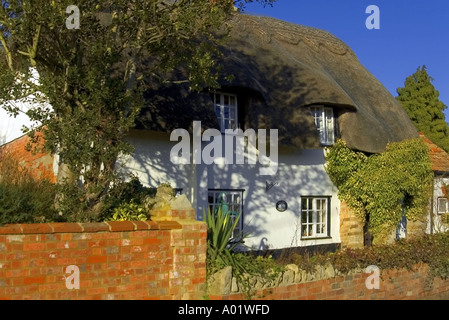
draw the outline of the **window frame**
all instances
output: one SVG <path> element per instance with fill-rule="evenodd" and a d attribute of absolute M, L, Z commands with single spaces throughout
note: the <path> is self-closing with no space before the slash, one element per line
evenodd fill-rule
<path fill-rule="evenodd" d="M 326 239 L 331 238 L 331 196 L 302 196 L 300 199 L 300 230 L 301 240 L 307 240 Z M 326 212 L 326 217 L 318 223 L 318 210 L 316 204 L 318 200 L 325 200 L 326 202 L 325 208 Z M 311 209 L 306 205 L 307 207 L 304 211 L 303 207 L 303 200 L 313 200 Z M 316 232 L 318 224 L 325 224 L 324 228 L 325 232 L 323 233 L 318 233 Z M 312 235 L 305 235 L 304 231 L 308 231 L 307 230 L 310 225 L 312 228 Z M 312 214 L 312 222 L 309 222 L 309 210 Z M 306 214 L 306 223 L 303 222 L 303 214 Z"/>
<path fill-rule="evenodd" d="M 448 214 L 449 212 L 448 208 L 449 206 L 449 200 L 445 197 L 437 197 L 437 213 L 440 215 Z M 445 209 L 444 211 L 440 211 L 440 200 L 444 200 L 445 202 Z"/>
<path fill-rule="evenodd" d="M 216 194 L 218 195 L 223 192 L 227 193 L 231 193 L 232 195 L 236 195 L 240 196 L 240 200 L 238 204 L 240 211 L 239 213 L 240 217 L 239 221 L 231 237 L 231 239 L 235 238 L 237 241 L 241 239 L 236 238 L 236 236 L 240 234 L 241 235 L 243 230 L 244 214 L 243 198 L 245 189 L 218 189 L 210 188 L 209 190 L 208 188 L 208 193 L 207 208 L 211 210 L 211 212 L 215 212 L 216 202 L 212 203 L 210 201 L 210 193 L 214 193 L 213 199 L 215 200 L 218 198 L 214 195 Z M 236 206 L 235 202 L 233 205 Z M 232 210 L 230 211 L 234 211 L 236 210 Z"/>
<path fill-rule="evenodd" d="M 238 129 L 239 126 L 238 121 L 238 96 L 235 94 L 223 92 L 212 92 L 212 99 L 214 106 L 215 115 L 216 114 L 221 133 L 225 134 L 227 129 L 234 130 Z M 228 107 L 228 115 L 226 118 L 226 107 Z M 218 106 L 220 109 L 220 114 L 218 114 L 217 110 Z M 232 112 L 230 111 L 234 111 L 234 117 L 231 116 Z M 225 126 L 227 120 L 229 128 Z M 231 104 L 232 98 L 235 103 Z M 225 103 L 226 97 L 228 102 L 227 104 Z M 217 102 L 217 97 L 219 98 L 219 102 Z M 232 126 L 233 125 L 236 127 L 232 128 Z"/>
<path fill-rule="evenodd" d="M 320 137 L 320 143 L 324 146 L 330 146 L 334 144 L 337 136 L 337 123 L 334 108 L 332 107 L 321 105 L 314 105 L 310 107 L 310 108 L 318 133 Z"/>

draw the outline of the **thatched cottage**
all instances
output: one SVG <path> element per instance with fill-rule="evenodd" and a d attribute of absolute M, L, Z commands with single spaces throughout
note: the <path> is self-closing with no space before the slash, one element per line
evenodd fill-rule
<path fill-rule="evenodd" d="M 268 18 L 238 14 L 234 17 L 231 39 L 223 49 L 223 72 L 235 76 L 231 82 L 221 79 L 221 88 L 213 92 L 194 93 L 183 87 L 168 86 L 149 92 L 149 101 L 130 137 L 136 149 L 134 155 L 126 161 L 126 168 L 138 175 L 142 182 L 153 187 L 167 181 L 188 197 L 196 209 L 198 218 L 224 200 L 232 213 L 241 216 L 239 228 L 251 232 L 252 237 L 246 240 L 246 244 L 256 250 L 275 249 L 300 246 L 333 245 L 341 243 L 340 201 L 337 196 L 337 190 L 330 180 L 325 170 L 324 147 L 332 145 L 337 138 L 343 139 L 349 147 L 369 153 L 381 153 L 389 142 L 418 137 L 418 133 L 404 110 L 382 84 L 360 64 L 355 54 L 346 44 L 325 31 Z M 210 165 L 192 161 L 174 165 L 170 158 L 171 150 L 179 141 L 170 141 L 170 132 L 183 127 L 191 136 L 195 136 L 193 121 L 201 121 L 202 130 L 213 128 L 222 133 L 227 129 L 259 130 L 268 129 L 277 129 L 278 146 L 275 172 L 271 175 L 260 175 L 262 164 L 248 161 L 242 164 L 225 164 L 219 162 Z M 210 143 L 202 140 L 202 151 Z"/>
<path fill-rule="evenodd" d="M 224 75 L 233 74 L 233 80 L 220 79 L 221 89 L 213 91 L 190 92 L 187 85 L 168 85 L 147 91 L 147 104 L 128 138 L 136 148 L 133 155 L 121 161 L 126 171 L 135 173 L 145 185 L 155 187 L 168 181 L 179 193 L 184 193 L 196 209 L 198 219 L 202 219 L 203 213 L 216 208 L 218 204 L 224 204 L 231 215 L 240 217 L 238 229 L 252 233 L 245 243 L 254 250 L 279 249 L 289 247 L 301 247 L 337 245 L 348 240 L 348 218 L 342 219 L 341 203 L 337 196 L 337 190 L 325 171 L 324 147 L 332 145 L 338 138 L 344 139 L 349 147 L 369 153 L 382 152 L 388 143 L 418 137 L 418 133 L 404 110 L 381 83 L 360 64 L 355 54 L 346 44 L 325 31 L 268 18 L 236 14 L 232 22 L 231 40 L 221 49 Z M 217 150 L 218 142 L 232 141 L 236 135 L 229 137 L 224 130 L 239 128 L 246 133 L 258 133 L 253 137 L 247 137 L 250 143 L 240 154 L 232 147 L 230 157 L 244 161 L 227 161 L 229 145 L 220 144 L 225 150 Z M 184 162 L 173 160 L 180 150 L 177 146 L 187 141 L 189 146 Z M 211 155 L 213 149 L 213 162 L 206 161 Z M 217 142 L 212 149 L 211 142 Z"/>

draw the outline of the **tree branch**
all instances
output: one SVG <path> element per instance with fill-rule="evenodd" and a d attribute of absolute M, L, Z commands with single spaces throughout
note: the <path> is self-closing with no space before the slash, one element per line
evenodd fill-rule
<path fill-rule="evenodd" d="M 8 47 L 6 43 L 6 41 L 4 37 L 3 36 L 2 32 L 0 32 L 0 41 L 5 51 L 6 58 L 9 69 L 14 72 L 14 70 L 12 60 L 12 56 L 11 52 Z"/>

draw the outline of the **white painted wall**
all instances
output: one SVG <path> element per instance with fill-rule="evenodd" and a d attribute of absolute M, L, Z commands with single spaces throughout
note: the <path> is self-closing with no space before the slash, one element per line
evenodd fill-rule
<path fill-rule="evenodd" d="M 437 201 L 439 197 L 443 197 L 445 196 L 442 190 L 443 184 L 449 184 L 449 177 L 435 177 L 434 182 L 433 201 L 431 205 L 433 206 L 432 210 L 429 213 L 427 227 L 427 233 L 429 233 L 444 232 L 449 230 L 449 226 L 441 222 L 442 215 L 438 214 L 438 205 Z M 431 231 L 430 214 L 434 213 L 433 214 L 433 228 L 432 232 Z"/>
<path fill-rule="evenodd" d="M 225 165 L 175 165 L 170 162 L 170 150 L 177 142 L 171 142 L 168 134 L 164 134 L 141 131 L 133 131 L 129 138 L 135 148 L 135 153 L 123 161 L 125 171 L 133 171 L 144 184 L 155 187 L 164 182 L 169 182 L 173 187 L 182 188 L 197 210 L 197 218 L 201 219 L 203 209 L 207 210 L 207 203 L 208 189 L 244 189 L 244 213 L 243 223 L 252 234 L 245 244 L 254 249 L 277 249 L 289 247 L 336 243 L 340 243 L 339 227 L 340 223 L 339 219 L 340 203 L 337 196 L 337 190 L 330 180 L 324 168 L 324 154 L 322 149 L 295 151 L 284 149 L 279 149 L 279 165 L 276 179 L 280 183 L 266 192 L 266 181 L 270 182 L 275 178 L 270 176 L 260 176 L 259 171 L 259 164 Z M 301 196 L 331 196 L 331 237 L 327 239 L 307 240 L 300 240 L 300 202 Z M 288 210 L 281 213 L 276 210 L 275 205 L 278 200 L 285 200 L 288 204 Z"/>
<path fill-rule="evenodd" d="M 29 97 L 19 100 L 9 102 L 10 106 L 20 109 L 17 116 L 13 116 L 8 113 L 4 107 L 4 105 L 0 105 L 0 145 L 10 142 L 24 135 L 22 128 L 25 126 L 30 128 L 38 126 L 39 122 L 32 122 L 26 114 L 27 111 L 34 108 L 52 108 L 48 103 L 37 104 L 36 95 L 30 95 Z M 36 70 L 32 71 L 30 80 L 37 85 L 39 79 L 40 78 Z M 40 102 L 43 99 L 39 99 Z"/>
<path fill-rule="evenodd" d="M 10 142 L 24 135 L 22 131 L 23 126 L 31 126 L 32 124 L 28 117 L 25 113 L 31 106 L 31 104 L 25 103 L 18 103 L 18 107 L 24 112 L 20 112 L 16 117 L 10 115 L 4 108 L 0 106 L 0 145 Z"/>

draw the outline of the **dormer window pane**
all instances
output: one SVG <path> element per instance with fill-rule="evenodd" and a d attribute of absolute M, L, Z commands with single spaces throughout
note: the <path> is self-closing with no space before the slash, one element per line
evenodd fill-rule
<path fill-rule="evenodd" d="M 319 132 L 321 144 L 326 145 L 332 145 L 335 141 L 335 119 L 334 115 L 333 108 L 329 107 L 319 106 L 312 106 L 311 110 L 318 132 Z"/>
<path fill-rule="evenodd" d="M 231 94 L 217 93 L 213 93 L 213 100 L 215 104 L 215 108 L 217 117 L 221 132 L 224 133 L 226 129 L 233 129 L 233 130 L 238 128 L 237 109 L 237 97 Z"/>

